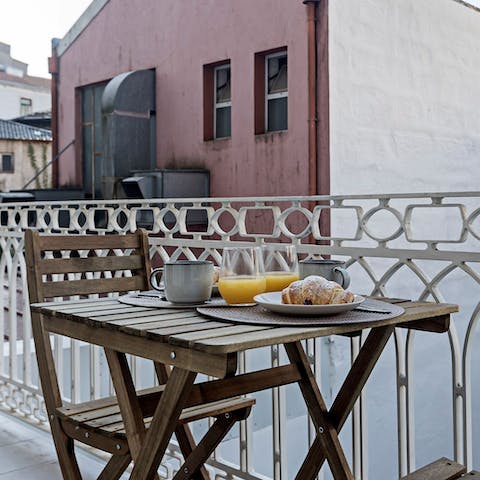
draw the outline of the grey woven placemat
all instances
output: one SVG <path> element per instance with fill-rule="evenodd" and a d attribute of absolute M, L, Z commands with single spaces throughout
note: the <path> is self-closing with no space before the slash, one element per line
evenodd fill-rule
<path fill-rule="evenodd" d="M 194 304 L 178 304 L 167 301 L 162 294 L 151 292 L 142 292 L 140 293 L 131 293 L 118 297 L 119 302 L 134 306 L 158 308 L 171 308 L 175 309 L 188 308 L 194 308 L 202 306 L 210 308 L 214 307 L 225 306 L 227 305 L 225 301 L 222 297 L 213 297 L 209 300 L 207 302 Z"/>
<path fill-rule="evenodd" d="M 282 315 L 278 313 L 271 312 L 260 306 L 232 308 L 230 307 L 197 307 L 198 312 L 209 317 L 231 322 L 259 325 L 276 326 L 302 326 L 313 327 L 346 324 L 369 323 L 398 317 L 404 313 L 404 308 L 384 302 L 375 300 L 368 299 L 360 305 L 360 307 L 373 309 L 388 310 L 388 313 L 380 313 L 355 310 L 340 313 L 335 315 L 315 316 L 298 316 Z"/>

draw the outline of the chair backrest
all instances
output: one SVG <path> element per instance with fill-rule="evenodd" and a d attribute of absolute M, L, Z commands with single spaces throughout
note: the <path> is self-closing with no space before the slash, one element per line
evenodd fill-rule
<path fill-rule="evenodd" d="M 33 230 L 26 230 L 25 235 L 25 252 L 30 303 L 43 302 L 50 298 L 61 297 L 79 296 L 150 289 L 149 280 L 150 266 L 148 236 L 145 230 L 139 230 L 133 234 L 117 235 L 57 235 L 41 234 Z"/>

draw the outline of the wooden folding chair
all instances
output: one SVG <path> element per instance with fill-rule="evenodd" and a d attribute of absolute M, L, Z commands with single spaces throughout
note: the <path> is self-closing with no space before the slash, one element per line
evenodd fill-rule
<path fill-rule="evenodd" d="M 443 457 L 401 478 L 401 480 L 453 480 L 457 479 L 472 480 L 480 480 L 480 472 L 476 471 L 472 471 L 466 474 L 467 470 L 465 466 L 458 463 L 445 457 Z"/>
<path fill-rule="evenodd" d="M 169 374 L 169 367 L 158 363 L 154 366 L 161 386 L 136 393 L 125 354 L 105 348 L 106 355 L 117 397 L 106 398 L 75 405 L 64 405 L 57 380 L 49 333 L 45 328 L 42 315 L 32 313 L 32 328 L 38 364 L 40 380 L 53 437 L 64 479 L 80 480 L 81 476 L 74 451 L 74 439 L 113 455 L 98 478 L 104 480 L 118 479 L 129 465 L 130 461 L 138 456 L 147 427 L 143 421 L 151 412 L 152 407 L 145 409 L 146 403 L 154 407 Z M 43 235 L 28 229 L 25 233 L 26 260 L 30 303 L 37 303 L 66 297 L 149 289 L 150 266 L 148 238 L 146 231 L 139 230 L 135 234 L 115 235 Z M 255 400 L 239 397 L 183 410 L 175 431 L 176 437 L 185 460 L 189 457 L 189 478 L 208 480 L 209 476 L 203 464 L 236 421 L 246 418 Z M 202 440 L 199 454 L 189 428 L 185 423 L 207 417 L 221 417 L 221 428 L 210 429 Z M 122 395 L 129 396 L 129 402 L 136 402 L 144 418 L 140 418 L 131 411 L 121 411 L 116 399 Z"/>

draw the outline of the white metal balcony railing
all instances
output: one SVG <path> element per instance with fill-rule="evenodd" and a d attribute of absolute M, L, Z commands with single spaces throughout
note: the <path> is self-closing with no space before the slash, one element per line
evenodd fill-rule
<path fill-rule="evenodd" d="M 0 205 L 0 269 L 3 289 L 0 298 L 0 331 L 5 341 L 0 342 L 0 404 L 31 420 L 46 421 L 42 397 L 38 385 L 28 306 L 22 231 L 28 227 L 48 232 L 108 233 L 134 231 L 139 225 L 149 230 L 153 263 L 172 258 L 209 258 L 219 264 L 222 246 L 233 243 L 294 242 L 300 255 L 332 255 L 346 260 L 353 281 L 350 289 L 358 293 L 459 303 L 462 311 L 454 317 L 448 336 L 396 330 L 341 436 L 344 443 L 351 446 L 350 456 L 355 478 L 395 478 L 440 455 L 449 455 L 470 467 L 480 468 L 480 392 L 478 334 L 475 329 L 480 315 L 479 288 L 480 192 L 469 193 L 370 195 L 357 196 L 113 201 L 83 201 Z M 291 479 L 314 433 L 294 386 L 259 393 L 253 414 L 220 446 L 210 463 L 217 478 Z M 83 401 L 112 393 L 102 349 L 56 336 L 52 341 L 63 394 L 68 401 Z M 327 398 L 333 396 L 362 340 L 333 337 L 307 342 L 307 352 Z M 247 352 L 241 363 L 242 370 L 284 362 L 284 352 L 274 347 Z M 138 388 L 154 383 L 153 368 L 139 357 L 131 360 Z M 169 479 L 180 463 L 178 450 L 172 442 L 162 465 L 161 475 Z M 327 237 L 320 220 L 327 212 L 331 219 L 331 233 Z M 328 471 L 321 472 L 322 478 L 331 478 Z"/>

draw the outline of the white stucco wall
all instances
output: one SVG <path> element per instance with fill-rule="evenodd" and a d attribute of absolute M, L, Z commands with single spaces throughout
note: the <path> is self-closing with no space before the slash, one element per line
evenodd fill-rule
<path fill-rule="evenodd" d="M 335 0 L 330 2 L 330 31 L 331 189 L 333 194 L 477 190 L 480 174 L 480 13 L 450 0 Z"/>
<path fill-rule="evenodd" d="M 8 120 L 17 117 L 21 115 L 20 108 L 20 98 L 28 98 L 32 100 L 32 113 L 37 112 L 51 111 L 51 95 L 48 90 L 32 87 L 31 88 L 0 82 L 0 118 Z"/>

